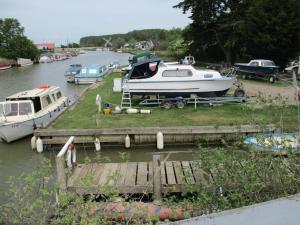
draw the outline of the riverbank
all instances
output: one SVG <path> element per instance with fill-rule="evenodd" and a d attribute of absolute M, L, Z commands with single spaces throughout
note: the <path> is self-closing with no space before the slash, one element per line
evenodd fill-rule
<path fill-rule="evenodd" d="M 151 110 L 151 114 L 124 114 L 104 115 L 97 112 L 97 108 L 95 104 L 96 95 L 99 94 L 104 102 L 108 103 L 113 107 L 121 104 L 121 93 L 114 93 L 112 89 L 113 85 L 113 78 L 122 77 L 122 73 L 114 73 L 106 78 L 102 84 L 93 90 L 89 90 L 86 94 L 76 106 L 65 113 L 52 125 L 52 128 L 59 129 L 83 129 L 141 127 L 163 127 L 186 126 L 204 126 L 208 125 L 215 126 L 228 126 L 246 124 L 263 126 L 267 124 L 273 124 L 281 128 L 286 132 L 298 130 L 298 126 L 295 122 L 295 115 L 297 115 L 297 107 L 290 105 L 283 105 L 280 99 L 274 99 L 275 105 L 262 105 L 258 106 L 257 103 L 229 104 L 212 107 L 201 105 L 195 111 L 194 106 L 187 106 L 183 109 L 172 108 L 168 110 L 157 107 L 143 107 Z M 135 103 L 134 107 L 140 108 L 137 104 L 137 99 L 133 99 Z"/>

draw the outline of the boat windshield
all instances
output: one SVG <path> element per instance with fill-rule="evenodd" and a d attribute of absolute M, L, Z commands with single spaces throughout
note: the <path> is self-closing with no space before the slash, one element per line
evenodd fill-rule
<path fill-rule="evenodd" d="M 32 114 L 32 108 L 30 103 L 28 102 L 14 102 L 10 103 L 1 103 L 0 106 L 0 115 L 7 117 L 12 116 L 24 115 L 28 115 Z"/>

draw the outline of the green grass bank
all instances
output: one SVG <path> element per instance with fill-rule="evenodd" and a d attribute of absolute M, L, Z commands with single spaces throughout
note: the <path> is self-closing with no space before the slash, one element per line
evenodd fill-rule
<path fill-rule="evenodd" d="M 252 104 L 229 104 L 212 107 L 202 105 L 198 105 L 196 111 L 193 105 L 186 106 L 184 109 L 171 108 L 170 110 L 162 109 L 158 107 L 150 107 L 153 113 L 149 114 L 127 114 L 105 115 L 98 113 L 95 103 L 96 95 L 99 94 L 105 102 L 109 102 L 113 108 L 116 105 L 120 105 L 121 99 L 121 93 L 113 93 L 112 88 L 114 78 L 123 76 L 120 73 L 114 73 L 104 79 L 101 85 L 94 89 L 88 91 L 74 108 L 70 109 L 61 116 L 52 126 L 58 129 L 81 129 L 104 128 L 148 127 L 191 126 L 211 125 L 215 126 L 228 125 L 238 125 L 243 124 L 264 125 L 272 123 L 284 129 L 283 131 L 298 131 L 298 110 L 297 106 L 270 106 L 256 107 Z"/>

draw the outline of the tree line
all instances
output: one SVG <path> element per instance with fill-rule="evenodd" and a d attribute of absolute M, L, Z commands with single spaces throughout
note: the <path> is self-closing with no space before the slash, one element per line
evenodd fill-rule
<path fill-rule="evenodd" d="M 97 46 L 105 46 L 106 42 L 105 40 L 110 40 L 111 45 L 107 47 L 120 48 L 126 44 L 131 47 L 134 47 L 137 42 L 151 40 L 158 42 L 156 49 L 160 50 L 164 50 L 168 48 L 168 44 L 173 41 L 177 41 L 182 38 L 182 29 L 178 28 L 174 28 L 170 30 L 160 29 L 152 29 L 136 30 L 129 32 L 125 34 L 114 34 L 110 35 L 92 36 L 82 37 L 80 40 L 80 46 L 84 47 Z"/>
<path fill-rule="evenodd" d="M 279 66 L 284 66 L 288 60 L 296 57 L 300 52 L 300 0 L 294 0 L 211 0 L 207 1 L 201 0 L 184 0 L 173 7 L 182 9 L 183 13 L 189 13 L 192 22 L 185 30 L 183 35 L 185 41 L 188 45 L 188 51 L 194 55 L 198 60 L 224 61 L 231 63 L 242 60 L 246 61 L 253 58 L 260 58 L 273 59 Z"/>

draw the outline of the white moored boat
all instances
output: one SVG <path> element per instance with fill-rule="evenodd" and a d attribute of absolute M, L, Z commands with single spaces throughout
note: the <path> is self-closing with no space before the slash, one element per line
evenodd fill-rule
<path fill-rule="evenodd" d="M 32 134 L 35 128 L 44 126 L 51 119 L 55 117 L 59 114 L 61 109 L 62 109 L 68 105 L 68 98 L 64 96 L 59 87 L 49 86 L 41 86 L 35 89 L 21 92 L 13 95 L 6 98 L 6 101 L 0 103 L 0 140 L 5 140 L 3 141 L 10 142 L 19 139 Z"/>
<path fill-rule="evenodd" d="M 218 71 L 210 70 L 196 70 L 192 65 L 174 64 L 165 64 L 158 58 L 154 58 L 135 64 L 128 74 L 125 78 L 123 84 L 123 91 L 128 92 L 132 95 L 156 95 L 189 97 L 191 94 L 195 94 L 199 96 L 224 96 L 233 84 L 235 80 L 233 77 L 229 77 L 221 76 Z"/>

